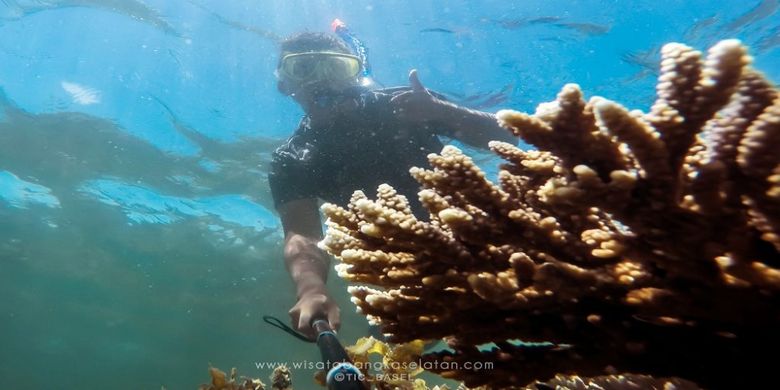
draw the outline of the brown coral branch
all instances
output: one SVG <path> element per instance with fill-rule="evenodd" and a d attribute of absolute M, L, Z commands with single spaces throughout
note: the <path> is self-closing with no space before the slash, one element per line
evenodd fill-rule
<path fill-rule="evenodd" d="M 534 116 L 505 110 L 498 113 L 500 123 L 541 150 L 525 152 L 510 144 L 494 142 L 489 147 L 506 161 L 495 185 L 469 158 L 452 146 L 429 158 L 431 169 L 414 168 L 411 173 L 421 184 L 420 200 L 430 213 L 430 222 L 414 218 L 405 200 L 387 186 L 380 187 L 375 201 L 358 192 L 346 208 L 324 205 L 330 230 L 320 246 L 341 259 L 339 276 L 376 287 L 350 287 L 357 308 L 395 341 L 447 337 L 453 351 L 426 355 L 429 362 L 489 361 L 495 363 L 494 372 L 479 372 L 448 368 L 435 371 L 466 381 L 468 385 L 517 386 L 559 374 L 601 375 L 624 371 L 692 379 L 710 387 L 740 387 L 769 367 L 759 356 L 762 349 L 780 347 L 780 232 L 780 100 L 777 89 L 750 68 L 746 49 L 736 41 L 723 41 L 710 50 L 707 58 L 689 47 L 673 43 L 664 49 L 656 101 L 648 115 L 598 97 L 585 102 L 577 85 L 566 85 L 556 101 L 540 105 Z M 532 347 L 507 340 L 547 343 Z M 493 341 L 493 349 L 476 348 Z"/>
<path fill-rule="evenodd" d="M 594 121 L 592 105 L 587 105 L 578 86 L 574 84 L 568 84 L 561 90 L 555 103 L 540 105 L 533 116 L 515 112 L 505 112 L 505 115 L 499 118 L 499 123 L 529 143 L 541 149 L 550 151 L 562 160 L 564 165 L 569 168 L 582 164 L 590 165 L 603 177 L 607 177 L 610 171 L 627 168 L 626 156 L 619 151 L 618 145 L 611 141 L 610 136 L 600 130 Z"/>

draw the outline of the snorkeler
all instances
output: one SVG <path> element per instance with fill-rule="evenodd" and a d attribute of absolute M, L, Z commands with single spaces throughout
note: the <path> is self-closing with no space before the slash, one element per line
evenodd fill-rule
<path fill-rule="evenodd" d="M 372 89 L 360 82 L 364 68 L 360 57 L 353 54 L 343 40 L 333 34 L 305 32 L 292 36 L 281 43 L 280 58 L 276 72 L 279 92 L 295 99 L 305 113 L 296 131 L 274 152 L 269 179 L 275 206 L 281 218 L 285 237 L 284 256 L 286 266 L 296 286 L 297 302 L 289 312 L 293 325 L 298 331 L 313 337 L 311 323 L 314 318 L 326 318 L 333 329 L 338 329 L 340 322 L 339 308 L 327 292 L 326 283 L 330 258 L 315 245 L 323 237 L 318 205 L 319 200 L 345 205 L 355 189 L 372 194 L 381 183 L 388 183 L 407 198 L 419 219 L 427 215 L 416 197 L 419 186 L 407 171 L 413 166 L 427 166 L 427 154 L 440 152 L 443 146 L 438 136 L 454 138 L 472 146 L 485 147 L 490 139 L 516 143 L 516 138 L 498 125 L 494 115 L 461 107 L 448 102 L 422 85 L 415 70 L 409 73 L 410 86 L 385 89 Z"/>

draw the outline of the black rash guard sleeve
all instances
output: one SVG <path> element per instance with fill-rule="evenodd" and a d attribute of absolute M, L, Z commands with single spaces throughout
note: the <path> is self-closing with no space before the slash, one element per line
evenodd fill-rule
<path fill-rule="evenodd" d="M 268 179 L 274 204 L 277 209 L 282 205 L 288 202 L 301 199 L 313 199 L 319 197 L 319 190 L 316 178 L 315 166 L 311 162 L 311 149 L 313 145 L 304 139 L 306 138 L 296 133 L 273 152 Z M 305 118 L 298 129 L 307 126 Z"/>

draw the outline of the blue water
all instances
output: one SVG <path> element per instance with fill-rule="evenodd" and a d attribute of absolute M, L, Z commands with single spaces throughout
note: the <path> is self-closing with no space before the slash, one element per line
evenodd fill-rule
<path fill-rule="evenodd" d="M 265 178 L 271 150 L 292 131 L 302 111 L 275 90 L 276 39 L 301 30 L 325 31 L 335 17 L 344 20 L 368 46 L 376 80 L 387 86 L 406 84 L 408 71 L 417 67 L 423 84 L 458 101 L 492 111 L 503 108 L 531 111 L 541 102 L 552 100 L 564 83 L 578 82 L 588 96 L 601 95 L 633 108 L 648 109 L 653 97 L 658 48 L 665 42 L 680 41 L 703 50 L 722 38 L 739 38 L 752 47 L 756 67 L 777 83 L 780 78 L 780 19 L 775 0 L 679 1 L 516 1 L 158 0 L 0 0 L 0 377 L 5 388 L 28 389 L 47 388 L 190 389 L 207 380 L 207 363 L 265 379 L 270 372 L 255 369 L 254 362 L 317 359 L 315 349 L 262 324 L 260 317 L 266 313 L 284 317 L 295 299 L 281 260 L 281 234 Z M 365 334 L 365 322 L 351 310 L 343 283 L 332 279 L 330 288 L 343 304 L 345 342 Z M 314 388 L 309 370 L 296 371 L 296 388 Z"/>

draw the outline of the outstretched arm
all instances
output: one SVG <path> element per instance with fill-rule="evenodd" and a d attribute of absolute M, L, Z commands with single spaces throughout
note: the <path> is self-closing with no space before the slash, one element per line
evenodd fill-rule
<path fill-rule="evenodd" d="M 391 101 L 397 114 L 403 119 L 430 123 L 443 126 L 451 130 L 453 137 L 467 144 L 478 147 L 487 148 L 488 141 L 495 140 L 516 144 L 517 139 L 507 130 L 499 126 L 494 114 L 466 108 L 441 99 L 437 98 L 426 89 L 419 80 L 417 71 L 413 69 L 409 75 L 409 82 L 412 90 L 394 97 Z"/>
<path fill-rule="evenodd" d="M 339 329 L 340 315 L 339 309 L 330 297 L 325 284 L 329 267 L 329 257 L 315 245 L 322 237 L 321 223 L 316 199 L 302 199 L 288 202 L 280 206 L 278 210 L 282 221 L 285 237 L 284 257 L 287 269 L 290 274 L 295 285 L 298 300 L 295 306 L 289 312 L 293 326 L 298 330 L 314 338 L 314 332 L 310 325 L 313 318 L 320 316 L 327 317 L 332 329 Z"/>

